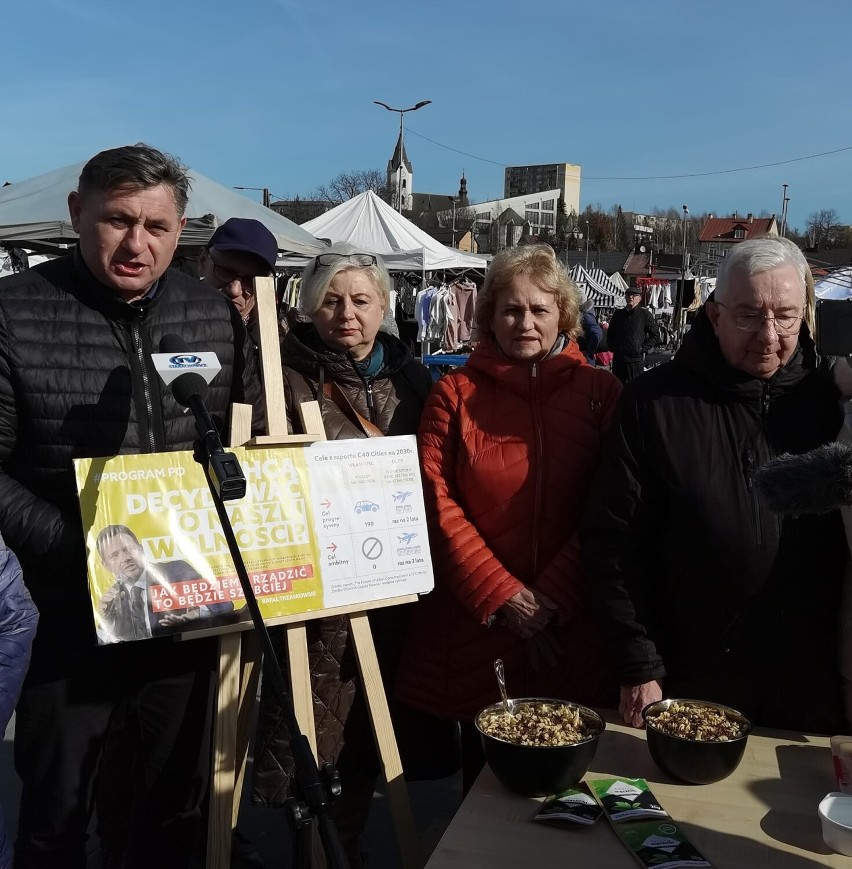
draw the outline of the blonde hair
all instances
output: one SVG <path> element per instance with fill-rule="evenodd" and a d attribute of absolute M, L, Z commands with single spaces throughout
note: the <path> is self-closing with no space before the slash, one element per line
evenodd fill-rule
<path fill-rule="evenodd" d="M 340 258 L 331 265 L 325 266 L 320 265 L 318 256 L 311 260 L 302 271 L 301 279 L 299 311 L 310 316 L 315 314 L 322 305 L 331 282 L 338 273 L 348 270 L 357 270 L 368 277 L 380 298 L 383 310 L 387 313 L 389 306 L 391 283 L 390 275 L 380 256 L 370 254 L 346 242 L 337 242 L 324 250 L 323 254 L 337 254 Z M 357 266 L 345 258 L 357 254 L 364 254 L 375 257 L 375 263 L 370 266 Z"/>
<path fill-rule="evenodd" d="M 581 331 L 581 292 L 569 276 L 564 266 L 558 262 L 553 248 L 544 244 L 535 244 L 506 249 L 495 255 L 487 272 L 484 284 L 477 298 L 475 314 L 475 323 L 479 335 L 493 336 L 492 322 L 499 295 L 510 287 L 514 279 L 520 275 L 527 275 L 542 290 L 553 294 L 559 313 L 559 331 L 571 337 L 576 337 Z"/>

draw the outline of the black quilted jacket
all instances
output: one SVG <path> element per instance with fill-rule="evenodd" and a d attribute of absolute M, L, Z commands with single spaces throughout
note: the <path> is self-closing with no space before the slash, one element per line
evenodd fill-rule
<path fill-rule="evenodd" d="M 129 305 L 95 280 L 76 252 L 0 281 L 0 532 L 21 561 L 25 581 L 43 617 L 39 635 L 63 625 L 63 642 L 94 643 L 92 620 L 85 579 L 85 551 L 72 462 L 73 458 L 191 449 L 196 436 L 192 413 L 184 413 L 158 378 L 151 359 L 165 334 L 183 337 L 189 350 L 215 351 L 223 368 L 212 384 L 206 406 L 215 419 L 225 420 L 231 402 L 248 401 L 260 415 L 260 391 L 245 331 L 232 305 L 221 295 L 189 276 L 171 270 L 162 277 L 153 298 Z"/>

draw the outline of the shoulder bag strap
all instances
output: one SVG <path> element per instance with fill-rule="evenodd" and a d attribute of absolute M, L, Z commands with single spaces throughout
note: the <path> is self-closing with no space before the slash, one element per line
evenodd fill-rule
<path fill-rule="evenodd" d="M 336 382 L 325 380 L 322 385 L 322 391 L 326 399 L 330 400 L 337 406 L 347 419 L 368 437 L 383 437 L 384 433 L 375 425 L 358 413 L 348 398 Z"/>

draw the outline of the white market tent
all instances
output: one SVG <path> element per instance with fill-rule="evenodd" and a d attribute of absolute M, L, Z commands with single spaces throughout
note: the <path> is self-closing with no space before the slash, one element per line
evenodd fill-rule
<path fill-rule="evenodd" d="M 45 249 L 67 246 L 76 242 L 77 236 L 70 225 L 67 202 L 68 193 L 76 189 L 83 162 L 0 188 L 0 244 L 12 244 L 22 247 L 38 247 Z M 190 169 L 191 189 L 186 211 L 187 223 L 179 241 L 181 245 L 204 246 L 217 225 L 232 217 L 254 218 L 264 224 L 276 237 L 280 250 L 315 256 L 326 246 L 296 224 L 273 211 Z"/>
<path fill-rule="evenodd" d="M 815 283 L 815 294 L 818 299 L 832 299 L 839 300 L 852 298 L 852 266 L 847 266 L 831 273 Z"/>
<path fill-rule="evenodd" d="M 488 265 L 486 258 L 462 252 L 442 244 L 400 214 L 371 191 L 365 191 L 301 226 L 317 238 L 327 239 L 333 242 L 346 242 L 365 251 L 380 255 L 389 269 L 419 271 L 483 269 Z"/>
<path fill-rule="evenodd" d="M 570 276 L 589 300 L 596 306 L 609 308 L 614 307 L 624 307 L 623 292 L 616 287 L 602 269 L 596 269 L 586 270 L 582 265 L 578 264 L 571 269 Z"/>
<path fill-rule="evenodd" d="M 609 276 L 609 280 L 616 288 L 622 292 L 628 288 L 628 284 L 623 277 L 619 272 L 615 272 L 615 273 Z"/>

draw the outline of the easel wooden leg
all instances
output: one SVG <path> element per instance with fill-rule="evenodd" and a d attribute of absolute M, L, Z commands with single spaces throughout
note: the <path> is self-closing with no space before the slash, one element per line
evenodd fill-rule
<path fill-rule="evenodd" d="M 239 696 L 240 656 L 240 633 L 223 634 L 219 639 L 217 708 L 213 726 L 213 761 L 208 826 L 207 869 L 228 869 L 230 862 L 230 854 L 233 825 L 234 776 Z"/>
<path fill-rule="evenodd" d="M 414 869 L 422 865 L 419 857 L 417 834 L 408 798 L 408 794 L 377 658 L 373 639 L 367 615 L 363 612 L 350 615 L 351 631 L 355 646 L 357 660 L 378 750 L 386 781 L 388 798 L 403 866 L 407 869 Z"/>
<path fill-rule="evenodd" d="M 244 784 L 249 743 L 251 738 L 251 728 L 260 673 L 260 648 L 255 631 L 248 631 L 241 634 L 241 665 L 239 706 L 236 739 L 236 762 L 232 825 L 236 827 Z"/>
<path fill-rule="evenodd" d="M 315 724 L 307 644 L 306 628 L 304 622 L 286 626 L 286 639 L 288 654 L 291 694 L 297 720 L 300 728 L 308 739 L 314 758 L 318 761 Z M 312 869 L 326 869 L 327 863 L 316 823 L 312 831 L 311 860 Z"/>

